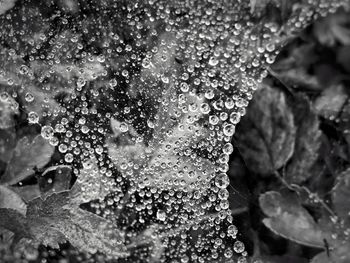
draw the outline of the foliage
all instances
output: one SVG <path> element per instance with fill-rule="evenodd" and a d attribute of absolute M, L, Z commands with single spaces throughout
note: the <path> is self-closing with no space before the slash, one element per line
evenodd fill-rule
<path fill-rule="evenodd" d="M 60 259 L 84 262 L 168 262 L 179 259 L 184 262 L 296 262 L 347 262 L 350 258 L 348 247 L 350 231 L 350 155 L 349 44 L 349 15 L 344 8 L 334 13 L 345 1 L 294 0 L 234 1 L 135 1 L 94 0 L 14 1 L 0 1 L 0 160 L 0 259 L 8 261 L 26 260 L 55 262 Z M 302 31 L 314 18 L 331 13 Z M 291 42 L 297 32 L 301 35 Z"/>

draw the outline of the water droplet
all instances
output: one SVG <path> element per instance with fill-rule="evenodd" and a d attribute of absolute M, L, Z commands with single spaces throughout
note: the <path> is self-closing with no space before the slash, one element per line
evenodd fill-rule
<path fill-rule="evenodd" d="M 51 139 L 54 134 L 54 129 L 50 126 L 43 126 L 41 130 L 41 133 L 42 137 L 48 140 Z"/>

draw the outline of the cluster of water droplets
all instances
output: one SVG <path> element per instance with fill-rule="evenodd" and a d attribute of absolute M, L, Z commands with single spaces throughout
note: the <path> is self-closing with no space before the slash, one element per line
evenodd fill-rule
<path fill-rule="evenodd" d="M 337 1 L 309 1 L 281 27 L 281 23 L 272 18 L 263 20 L 251 13 L 250 1 L 166 1 L 150 0 L 146 1 L 107 1 L 107 5 L 95 3 L 87 16 L 75 16 L 75 9 L 66 9 L 43 21 L 59 24 L 59 30 L 37 30 L 41 33 L 33 39 L 24 40 L 20 32 L 6 40 L 8 48 L 1 51 L 1 62 L 16 68 L 15 73 L 0 72 L 1 80 L 7 81 L 1 91 L 0 101 L 15 100 L 19 97 L 29 125 L 40 128 L 40 133 L 60 154 L 62 163 L 73 166 L 76 177 L 90 176 L 84 194 L 89 201 L 89 195 L 98 196 L 101 187 L 109 193 L 107 198 L 91 204 L 92 209 L 100 215 L 108 218 L 125 230 L 129 245 L 135 245 L 135 257 L 140 261 L 149 259 L 152 251 L 142 249 L 142 243 L 159 242 L 162 255 L 157 260 L 170 262 L 214 262 L 222 257 L 244 263 L 247 255 L 244 244 L 236 238 L 239 234 L 228 201 L 230 180 L 227 174 L 229 157 L 234 150 L 232 140 L 237 124 L 245 114 L 245 110 L 259 84 L 267 74 L 265 68 L 273 62 L 285 38 L 284 31 L 301 30 L 316 14 L 325 14 L 341 4 Z M 22 27 L 24 36 L 40 25 L 31 25 Z M 98 162 L 97 172 L 86 173 L 91 167 L 91 159 Z M 22 18 L 8 13 L 4 19 L 12 22 Z M 155 229 L 152 235 L 145 235 L 149 229 Z M 45 16 L 38 9 L 33 15 Z M 37 10 L 30 3 L 29 10 Z"/>

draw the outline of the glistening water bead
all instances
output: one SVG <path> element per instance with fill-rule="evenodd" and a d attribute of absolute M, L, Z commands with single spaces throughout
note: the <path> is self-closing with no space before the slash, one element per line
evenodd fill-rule
<path fill-rule="evenodd" d="M 41 128 L 41 133 L 42 137 L 48 140 L 52 138 L 54 134 L 54 129 L 50 126 L 46 125 Z"/>

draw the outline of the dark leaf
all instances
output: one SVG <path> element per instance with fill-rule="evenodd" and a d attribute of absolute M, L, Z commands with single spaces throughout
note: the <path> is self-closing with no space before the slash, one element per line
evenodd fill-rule
<path fill-rule="evenodd" d="M 285 171 L 285 180 L 290 183 L 300 184 L 309 178 L 312 174 L 311 169 L 317 158 L 319 149 L 321 142 L 321 132 L 319 128 L 320 123 L 318 117 L 314 112 L 307 97 L 298 96 L 297 101 L 293 103 L 294 107 L 293 108 L 295 124 L 297 131 L 296 130 L 295 148 L 294 153 Z"/>
<path fill-rule="evenodd" d="M 320 43 L 324 45 L 330 46 L 334 46 L 338 42 L 344 45 L 350 45 L 350 29 L 347 25 L 350 21 L 349 14 L 342 10 L 334 14 L 330 15 L 326 18 L 319 21 L 315 23 L 314 28 L 314 33 Z"/>
<path fill-rule="evenodd" d="M 47 196 L 55 192 L 60 192 L 64 191 L 69 190 L 71 181 L 71 175 L 72 171 L 70 166 L 66 165 L 56 165 L 58 166 L 53 166 L 46 169 L 38 178 L 38 182 L 40 187 L 40 191 L 46 196 Z M 53 178 L 46 176 L 49 174 L 54 176 Z"/>
<path fill-rule="evenodd" d="M 290 109 L 287 105 L 284 94 L 276 89 L 265 86 L 256 92 L 253 100 L 247 110 L 247 115 L 243 117 L 237 129 L 236 135 L 239 149 L 248 165 L 249 169 L 257 173 L 264 174 L 270 174 L 285 165 L 293 153 L 294 149 L 295 133 L 296 133 L 293 119 L 293 115 Z"/>
<path fill-rule="evenodd" d="M 280 193 L 271 191 L 263 194 L 259 197 L 260 206 L 263 211 L 268 217 L 263 220 L 264 225 L 276 234 L 285 238 L 304 245 L 313 247 L 324 248 L 324 239 L 328 237 L 328 234 L 323 232 L 305 208 L 302 207 L 296 198 L 282 196 Z"/>

